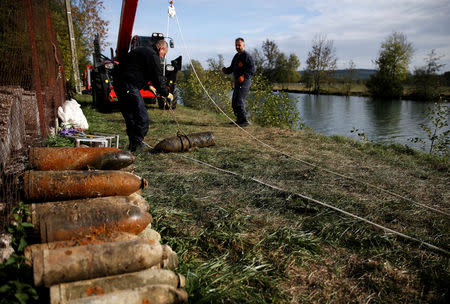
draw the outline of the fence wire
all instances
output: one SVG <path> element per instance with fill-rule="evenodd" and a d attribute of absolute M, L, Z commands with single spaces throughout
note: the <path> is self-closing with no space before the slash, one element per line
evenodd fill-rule
<path fill-rule="evenodd" d="M 65 98 L 65 81 L 62 56 L 52 24 L 51 12 L 49 8 L 49 0 L 0 0 L 0 178 L 0 233 L 5 230 L 11 210 L 21 199 L 22 177 L 27 165 L 27 152 L 29 146 L 39 146 L 56 125 L 58 108 L 63 102 Z"/>

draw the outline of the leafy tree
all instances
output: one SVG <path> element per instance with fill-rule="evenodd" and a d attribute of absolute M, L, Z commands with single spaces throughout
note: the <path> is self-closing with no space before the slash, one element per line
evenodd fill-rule
<path fill-rule="evenodd" d="M 265 62 L 264 56 L 258 49 L 254 48 L 251 52 L 251 55 L 254 60 L 256 71 L 256 73 L 263 73 L 264 69 L 264 60 Z"/>
<path fill-rule="evenodd" d="M 352 61 L 354 60 L 350 60 L 348 64 L 347 72 L 345 77 L 344 78 L 344 88 L 346 96 L 349 96 L 352 86 L 354 80 L 354 76 L 356 71 L 356 67 L 354 62 Z"/>
<path fill-rule="evenodd" d="M 298 69 L 300 65 L 300 62 L 298 58 L 295 54 L 290 54 L 289 58 L 286 58 L 286 55 L 284 53 L 280 53 L 276 60 L 275 67 L 272 73 L 274 80 L 278 82 L 288 82 L 286 83 L 294 82 L 298 82 L 300 78 L 300 74 L 298 73 Z"/>
<path fill-rule="evenodd" d="M 93 41 L 98 33 L 100 41 L 104 41 L 108 33 L 108 27 L 109 21 L 103 20 L 100 16 L 100 12 L 104 9 L 104 5 L 103 0 L 72 0 L 74 19 L 78 26 L 80 33 L 81 39 L 86 47 L 89 54 L 93 52 Z"/>
<path fill-rule="evenodd" d="M 289 68 L 288 65 L 288 61 L 285 54 L 281 53 L 277 56 L 276 60 L 275 65 L 272 71 L 271 75 L 274 80 L 275 78 L 277 82 L 288 82 L 287 79 L 287 72 Z"/>
<path fill-rule="evenodd" d="M 300 76 L 298 73 L 298 69 L 300 65 L 300 61 L 295 54 L 290 54 L 288 58 L 284 53 L 279 51 L 278 45 L 273 41 L 268 39 L 262 43 L 261 51 L 255 49 L 251 52 L 255 63 L 257 73 L 262 73 L 267 80 L 271 82 L 298 82 Z"/>
<path fill-rule="evenodd" d="M 93 38 L 97 32 L 102 39 L 106 38 L 108 22 L 100 18 L 100 12 L 104 7 L 102 0 L 72 0 L 72 13 L 74 30 L 77 50 L 76 50 L 79 63 L 80 74 L 84 71 L 86 64 L 91 62 L 93 43 Z M 67 21 L 65 4 L 65 0 L 50 0 L 49 5 L 51 12 L 53 27 L 55 31 L 60 49 L 62 53 L 63 61 L 63 66 L 65 70 L 66 80 L 72 83 L 71 75 L 73 75 L 72 69 L 70 43 Z"/>
<path fill-rule="evenodd" d="M 448 71 L 444 73 L 441 77 L 444 85 L 446 86 L 450 86 L 450 71 Z"/>
<path fill-rule="evenodd" d="M 381 45 L 379 56 L 375 61 L 378 66 L 377 72 L 368 79 L 367 86 L 372 96 L 382 98 L 391 98 L 400 97 L 403 93 L 403 87 L 402 83 L 406 78 L 409 64 L 414 51 L 412 44 L 407 41 L 406 35 L 400 33 L 394 32 L 386 38 L 386 39 Z"/>
<path fill-rule="evenodd" d="M 337 59 L 335 54 L 335 50 L 332 40 L 328 40 L 324 34 L 318 34 L 313 40 L 312 50 L 308 53 L 307 64 L 307 72 L 312 76 L 313 86 L 313 91 L 315 94 L 319 94 L 321 85 L 324 82 L 330 79 L 333 75 L 336 69 L 336 65 Z"/>
<path fill-rule="evenodd" d="M 312 91 L 313 83 L 313 79 L 311 71 L 305 70 L 302 75 L 301 77 L 301 81 L 305 87 L 306 87 L 308 91 Z"/>
<path fill-rule="evenodd" d="M 263 54 L 265 58 L 265 68 L 269 70 L 274 70 L 277 59 L 280 54 L 279 48 L 275 42 L 268 39 L 264 42 L 263 41 L 262 48 Z"/>
<path fill-rule="evenodd" d="M 414 83 L 413 95 L 417 98 L 425 100 L 430 100 L 437 99 L 440 94 L 440 82 L 441 78 L 438 74 L 439 70 L 446 64 L 440 64 L 439 61 L 443 56 L 438 56 L 433 48 L 427 56 L 425 60 L 427 65 L 415 69 L 413 77 L 413 85 Z"/>
<path fill-rule="evenodd" d="M 300 80 L 301 76 L 298 71 L 298 70 L 300 67 L 301 63 L 299 59 L 295 54 L 291 53 L 288 60 L 288 82 L 297 82 Z"/>
<path fill-rule="evenodd" d="M 208 67 L 209 65 L 210 70 L 217 71 L 221 71 L 222 67 L 224 67 L 224 60 L 223 55 L 219 54 L 217 60 L 213 58 L 211 58 L 207 59 Z"/>

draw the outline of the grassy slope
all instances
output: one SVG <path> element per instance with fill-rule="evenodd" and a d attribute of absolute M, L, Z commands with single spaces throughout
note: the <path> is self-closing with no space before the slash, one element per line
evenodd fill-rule
<path fill-rule="evenodd" d="M 273 152 L 250 139 L 224 118 L 213 113 L 197 111 L 179 106 L 174 113 L 183 131 L 187 133 L 213 131 L 216 137 L 216 146 L 179 154 L 145 154 L 137 157 L 135 173 L 146 178 L 150 185 L 142 193 L 150 204 L 154 228 L 161 233 L 163 242 L 169 244 L 178 253 L 180 260 L 178 271 L 187 277 L 187 288 L 191 303 L 441 303 L 448 301 L 449 261 L 447 257 L 413 243 L 382 232 L 370 226 L 301 199 L 296 195 L 276 191 L 254 182 L 246 177 L 254 177 L 266 182 L 331 204 L 401 232 L 418 238 L 449 250 L 449 218 L 423 209 L 369 187 L 332 175 L 309 165 Z M 430 206 L 450 211 L 449 162 L 421 154 L 399 146 L 388 147 L 354 142 L 338 137 L 329 137 L 288 130 L 251 126 L 246 129 L 260 139 L 303 160 L 376 185 Z M 120 134 L 122 147 L 126 145 L 125 126 L 120 113 L 99 114 L 83 103 L 83 110 L 90 124 L 90 130 Z M 149 106 L 149 115 L 152 123 L 145 141 L 151 145 L 176 134 L 177 127 L 169 112 Z M 196 158 L 221 168 L 241 174 L 244 178 L 228 175 L 185 159 L 181 155 Z"/>

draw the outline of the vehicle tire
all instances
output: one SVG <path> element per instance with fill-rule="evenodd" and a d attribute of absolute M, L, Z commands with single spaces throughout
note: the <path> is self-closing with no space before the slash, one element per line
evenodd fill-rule
<path fill-rule="evenodd" d="M 93 98 L 93 105 L 99 112 L 106 113 L 111 111 L 111 106 L 108 97 L 107 87 L 103 86 L 104 80 L 101 74 L 96 74 L 97 78 L 93 78 L 92 92 Z"/>

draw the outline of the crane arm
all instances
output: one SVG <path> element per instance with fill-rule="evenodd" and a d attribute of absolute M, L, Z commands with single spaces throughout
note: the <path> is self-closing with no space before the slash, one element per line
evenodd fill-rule
<path fill-rule="evenodd" d="M 116 56 L 120 61 L 120 58 L 127 54 L 131 39 L 134 22 L 137 8 L 138 0 L 122 0 L 122 6 L 120 22 L 116 52 Z"/>

